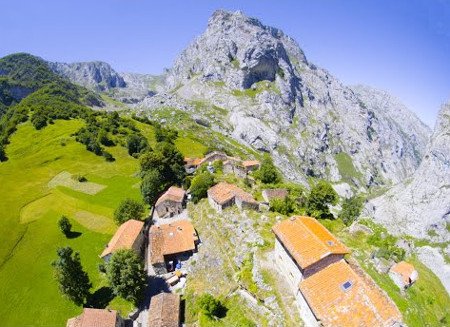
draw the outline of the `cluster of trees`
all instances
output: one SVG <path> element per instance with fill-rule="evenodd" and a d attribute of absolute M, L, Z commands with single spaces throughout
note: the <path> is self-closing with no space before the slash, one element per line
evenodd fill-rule
<path fill-rule="evenodd" d="M 106 266 L 106 275 L 110 286 L 114 295 L 119 296 L 137 305 L 143 299 L 144 291 L 147 285 L 147 278 L 142 260 L 133 250 L 119 250 L 114 252 Z M 57 249 L 57 258 L 52 264 L 54 271 L 54 276 L 58 283 L 60 291 L 62 294 L 74 303 L 79 306 L 85 305 L 89 298 L 92 285 L 88 275 L 82 266 L 80 256 L 78 252 L 74 252 L 69 246 Z"/>
<path fill-rule="evenodd" d="M 214 177 L 209 171 L 205 171 L 195 175 L 191 182 L 190 187 L 191 194 L 192 198 L 193 203 L 198 203 L 201 199 L 206 197 L 208 189 L 214 185 L 215 183 Z"/>
<path fill-rule="evenodd" d="M 117 224 L 120 225 L 127 221 L 131 219 L 141 220 L 144 214 L 145 210 L 144 204 L 138 201 L 131 199 L 127 198 L 120 203 L 119 207 L 115 210 L 114 215 L 114 219 Z"/>
<path fill-rule="evenodd" d="M 176 135 L 171 129 L 161 129 L 159 139 L 160 139 L 154 148 L 150 148 L 140 156 L 140 163 L 142 180 L 141 187 L 141 192 L 145 202 L 153 206 L 160 194 L 165 190 L 172 185 L 182 185 L 186 174 L 184 167 L 184 157 L 174 145 Z"/>
<path fill-rule="evenodd" d="M 278 170 L 274 164 L 272 159 L 269 155 L 265 155 L 261 163 L 260 169 L 254 173 L 254 177 L 260 180 L 262 183 L 267 184 L 276 184 L 281 182 L 282 178 L 282 177 Z"/>

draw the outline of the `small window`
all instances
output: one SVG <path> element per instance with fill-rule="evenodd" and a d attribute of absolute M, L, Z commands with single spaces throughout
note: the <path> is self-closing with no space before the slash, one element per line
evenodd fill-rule
<path fill-rule="evenodd" d="M 327 244 L 330 246 L 333 246 L 334 244 L 334 242 L 330 240 L 328 242 L 327 240 Z"/>
<path fill-rule="evenodd" d="M 349 290 L 352 286 L 353 285 L 351 281 L 346 281 L 346 282 L 342 284 L 342 289 L 345 291 Z"/>

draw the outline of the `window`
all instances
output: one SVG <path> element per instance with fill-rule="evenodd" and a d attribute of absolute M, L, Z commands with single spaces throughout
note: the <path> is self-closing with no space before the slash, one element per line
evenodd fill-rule
<path fill-rule="evenodd" d="M 353 285 L 351 281 L 346 281 L 346 282 L 342 284 L 342 289 L 345 291 L 349 290 L 352 286 Z"/>
<path fill-rule="evenodd" d="M 327 240 L 327 244 L 330 246 L 333 246 L 334 244 L 334 242 L 330 240 L 328 242 Z"/>

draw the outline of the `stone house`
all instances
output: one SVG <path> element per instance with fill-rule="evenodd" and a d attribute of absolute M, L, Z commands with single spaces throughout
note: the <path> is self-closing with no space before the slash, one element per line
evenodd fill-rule
<path fill-rule="evenodd" d="M 368 282 L 368 276 L 361 276 L 351 268 L 343 257 L 350 251 L 322 225 L 316 219 L 309 217 L 293 217 L 287 220 L 277 223 L 273 228 L 275 239 L 274 262 L 289 284 L 299 306 L 302 318 L 307 326 L 346 326 L 393 326 L 402 319 L 398 310 L 389 298 L 373 283 Z"/>
<path fill-rule="evenodd" d="M 249 172 L 254 171 L 260 168 L 260 162 L 256 160 L 247 160 L 242 162 L 242 166 L 244 167 L 246 172 L 248 173 Z"/>
<path fill-rule="evenodd" d="M 262 191 L 262 197 L 264 198 L 265 202 L 270 203 L 271 200 L 275 199 L 279 199 L 284 200 L 288 195 L 289 194 L 287 189 L 283 189 L 277 188 L 279 189 L 266 189 Z"/>
<path fill-rule="evenodd" d="M 168 272 L 168 267 L 171 262 L 174 263 L 178 261 L 185 261 L 196 251 L 199 240 L 197 233 L 189 220 L 180 220 L 167 224 L 150 226 L 149 237 L 148 256 L 149 264 L 153 266 L 156 274 L 164 274 Z"/>
<path fill-rule="evenodd" d="M 224 182 L 220 182 L 208 190 L 208 200 L 211 206 L 219 212 L 226 208 L 236 204 L 240 210 L 246 208 L 251 209 L 258 210 L 259 206 L 258 202 L 254 199 L 252 195 L 244 191 L 235 185 Z"/>
<path fill-rule="evenodd" d="M 247 172 L 244 166 L 237 160 L 228 160 L 223 163 L 223 172 L 226 174 L 233 174 L 236 176 L 240 178 L 244 178 L 247 176 Z"/>
<path fill-rule="evenodd" d="M 178 187 L 172 186 L 157 200 L 155 206 L 155 210 L 159 218 L 163 218 L 172 217 L 181 213 L 186 205 L 186 192 L 182 189 Z"/>
<path fill-rule="evenodd" d="M 148 327 L 179 327 L 181 318 L 180 301 L 180 297 L 178 294 L 168 293 L 159 293 L 159 294 L 152 296 L 150 301 L 148 315 Z"/>
<path fill-rule="evenodd" d="M 118 229 L 100 256 L 104 260 L 108 262 L 112 254 L 116 251 L 120 249 L 131 249 L 135 251 L 138 255 L 142 254 L 144 247 L 144 223 L 145 222 L 131 219 L 122 224 Z"/>
<path fill-rule="evenodd" d="M 218 151 L 214 151 L 210 153 L 209 153 L 206 155 L 205 156 L 201 163 L 202 164 L 206 162 L 207 163 L 212 163 L 215 161 L 225 161 L 229 158 L 228 157 L 225 153 Z"/>
<path fill-rule="evenodd" d="M 83 311 L 81 315 L 68 319 L 66 326 L 67 327 L 125 327 L 125 322 L 120 316 L 117 311 L 108 309 L 103 309 L 83 308 Z"/>
<path fill-rule="evenodd" d="M 389 275 L 396 285 L 401 289 L 405 289 L 411 286 L 418 278 L 418 273 L 413 265 L 404 261 L 395 264 L 391 267 L 389 271 Z"/>

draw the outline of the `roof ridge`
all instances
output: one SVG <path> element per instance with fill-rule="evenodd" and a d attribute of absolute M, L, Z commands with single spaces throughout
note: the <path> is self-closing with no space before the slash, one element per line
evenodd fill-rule
<path fill-rule="evenodd" d="M 313 238 L 317 240 L 319 242 L 320 246 L 326 250 L 326 254 L 325 255 L 321 257 L 321 259 L 327 256 L 332 253 L 329 249 L 320 238 L 311 231 L 309 227 L 300 220 L 298 220 L 306 229 L 309 234 L 313 236 Z M 301 216 L 296 216 L 296 221 L 298 217 L 302 218 L 303 217 L 307 218 L 311 218 L 313 217 Z M 307 267 L 313 264 L 315 263 L 313 263 L 307 266 Z M 313 219 L 315 219 L 314 217 Z"/>

